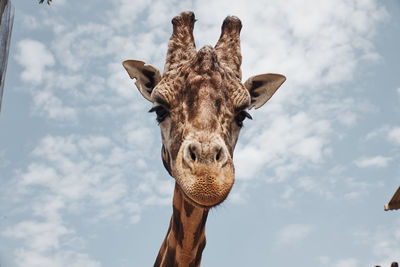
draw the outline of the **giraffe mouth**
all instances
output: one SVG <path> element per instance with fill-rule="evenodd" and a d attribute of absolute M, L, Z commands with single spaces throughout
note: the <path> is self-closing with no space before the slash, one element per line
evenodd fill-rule
<path fill-rule="evenodd" d="M 218 202 L 213 204 L 207 203 L 204 201 L 200 201 L 193 199 L 193 197 L 188 195 L 182 188 L 178 183 L 176 183 L 179 187 L 182 192 L 183 196 L 187 202 L 188 201 L 191 205 L 201 208 L 206 209 L 210 209 L 217 206 L 221 204 L 225 199 L 222 200 Z"/>
<path fill-rule="evenodd" d="M 193 202 L 197 206 L 209 208 L 221 204 L 228 196 L 234 182 L 234 170 L 233 161 L 229 158 L 222 168 L 216 165 L 202 164 L 194 164 L 193 168 L 190 168 L 185 165 L 183 161 L 177 161 L 172 172 L 173 176 L 187 198 Z"/>

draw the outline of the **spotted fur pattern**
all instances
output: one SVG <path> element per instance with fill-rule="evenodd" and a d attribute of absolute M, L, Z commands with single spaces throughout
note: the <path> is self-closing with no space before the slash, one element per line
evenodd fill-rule
<path fill-rule="evenodd" d="M 208 210 L 197 206 L 189 200 L 184 197 L 183 193 L 179 187 L 179 185 L 176 185 L 174 193 L 173 208 L 173 213 L 168 231 L 155 262 L 154 267 L 164 267 L 177 266 L 182 267 L 187 266 L 191 267 L 200 266 L 201 258 L 206 243 L 205 232 L 205 227 L 208 214 Z"/>

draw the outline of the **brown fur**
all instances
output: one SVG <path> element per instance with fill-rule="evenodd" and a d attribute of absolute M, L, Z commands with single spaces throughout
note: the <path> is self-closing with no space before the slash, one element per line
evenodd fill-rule
<path fill-rule="evenodd" d="M 185 200 L 185 196 L 177 184 L 174 191 L 173 212 L 169 229 L 157 257 L 154 267 L 165 266 L 174 266 L 175 262 L 179 266 L 200 266 L 201 254 L 205 245 L 205 226 L 208 213 L 208 209 L 196 206 L 195 204 Z M 180 212 L 186 209 L 191 211 L 189 212 Z M 174 257 L 172 261 L 172 256 Z"/>

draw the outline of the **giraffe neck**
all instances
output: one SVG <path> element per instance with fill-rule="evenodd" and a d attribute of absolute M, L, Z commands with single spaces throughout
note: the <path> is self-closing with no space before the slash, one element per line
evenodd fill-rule
<path fill-rule="evenodd" d="M 186 266 L 192 267 L 200 266 L 201 256 L 206 243 L 205 230 L 205 226 L 209 209 L 202 208 L 194 205 L 187 200 L 185 200 L 183 193 L 178 184 L 175 185 L 173 204 L 173 212 L 170 223 L 169 229 L 158 254 L 154 267 L 162 267 L 177 266 L 181 267 Z"/>

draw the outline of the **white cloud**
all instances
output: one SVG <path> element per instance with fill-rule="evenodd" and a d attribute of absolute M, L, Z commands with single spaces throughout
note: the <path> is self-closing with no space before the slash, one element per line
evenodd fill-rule
<path fill-rule="evenodd" d="M 60 18 L 55 18 L 49 23 L 45 22 L 43 26 L 47 25 L 58 29 L 54 32 L 55 36 L 51 47 L 59 64 L 52 70 L 44 71 L 47 65 L 54 65 L 55 61 L 53 55 L 45 49 L 44 45 L 25 41 L 21 41 L 21 51 L 17 56 L 18 62 L 26 67 L 22 77 L 25 82 L 34 82 L 35 86 L 31 89 L 37 114 L 46 116 L 62 123 L 66 120 L 75 122 L 82 111 L 102 118 L 105 114 L 113 116 L 130 113 L 144 107 L 146 102 L 132 101 L 138 94 L 133 82 L 122 67 L 122 61 L 135 55 L 143 59 L 155 59 L 159 62 L 164 54 L 159 51 L 166 51 L 168 37 L 165 38 L 164 50 L 158 48 L 159 44 L 154 31 L 144 32 L 142 28 L 138 28 L 139 33 L 131 34 L 129 32 L 119 33 L 107 23 L 89 23 L 76 26 L 73 21 L 67 21 Z M 23 59 L 33 53 L 35 49 L 47 53 L 47 57 L 40 55 L 40 59 L 29 60 L 27 64 Z M 44 88 L 36 86 L 44 81 Z"/>
<path fill-rule="evenodd" d="M 365 136 L 365 140 L 369 140 L 385 134 L 388 132 L 390 127 L 386 125 L 371 131 Z"/>
<path fill-rule="evenodd" d="M 110 23 L 113 27 L 120 28 L 121 26 L 125 26 L 129 27 L 134 24 L 136 17 L 145 11 L 143 10 L 148 7 L 151 3 L 148 1 L 139 1 L 121 0 L 117 0 L 113 2 L 115 2 L 116 10 L 112 10 L 114 11 L 109 14 L 110 19 Z"/>
<path fill-rule="evenodd" d="M 396 144 L 399 144 L 400 146 L 400 127 L 393 127 L 393 128 L 389 130 L 388 135 L 388 139 L 392 142 Z"/>
<path fill-rule="evenodd" d="M 400 144 L 400 127 L 391 125 L 385 125 L 381 127 L 370 132 L 366 135 L 365 140 L 369 140 L 380 136 L 385 136 L 388 141 L 393 143 L 396 144 Z"/>
<path fill-rule="evenodd" d="M 248 183 L 247 183 L 242 180 L 239 180 L 235 181 L 235 184 L 229 194 L 227 200 L 224 201 L 231 202 L 237 204 L 244 204 L 247 202 L 248 192 L 247 194 L 248 187 Z"/>
<path fill-rule="evenodd" d="M 315 120 L 308 114 L 302 112 L 291 116 L 280 114 L 275 117 L 273 116 L 264 118 L 265 128 L 259 124 L 251 128 L 242 139 L 246 138 L 247 144 L 243 145 L 244 142 L 239 142 L 235 152 L 236 174 L 239 179 L 251 179 L 260 171 L 267 167 L 275 169 L 276 175 L 284 177 L 304 166 L 310 164 L 318 164 L 323 160 L 323 156 L 329 152 L 325 149 L 329 143 L 328 135 L 331 133 L 329 122 L 324 120 Z M 261 132 L 255 128 L 261 126 Z"/>
<path fill-rule="evenodd" d="M 378 156 L 370 157 L 363 157 L 355 161 L 356 166 L 361 167 L 359 168 L 374 167 L 386 167 L 392 159 L 391 157 L 386 157 L 379 155 Z"/>
<path fill-rule="evenodd" d="M 358 262 L 360 262 L 356 259 L 352 258 L 347 258 L 349 259 L 343 259 L 339 260 L 332 265 L 334 267 L 357 267 L 359 266 Z"/>
<path fill-rule="evenodd" d="M 57 221 L 47 222 L 28 221 L 24 221 L 14 226 L 7 229 L 2 233 L 4 236 L 22 239 L 24 239 L 26 244 L 30 249 L 35 251 L 40 252 L 59 249 L 60 245 L 60 237 L 65 235 L 71 233 L 71 231 Z"/>
<path fill-rule="evenodd" d="M 372 237 L 374 241 L 373 244 L 372 251 L 378 258 L 380 263 L 381 261 L 383 266 L 389 266 L 390 262 L 400 259 L 400 249 L 399 245 L 400 241 L 400 232 L 397 226 L 395 226 L 385 230 L 380 228 Z"/>
<path fill-rule="evenodd" d="M 33 151 L 36 160 L 31 163 L 25 172 L 21 174 L 18 183 L 21 193 L 30 194 L 34 187 L 44 190 L 42 194 L 36 197 L 42 203 L 39 207 L 33 202 L 33 208 L 35 212 L 38 208 L 47 209 L 46 214 L 51 214 L 55 217 L 60 216 L 60 210 L 79 209 L 86 210 L 91 204 L 99 209 L 99 218 L 112 218 L 117 219 L 126 216 L 134 216 L 138 210 L 132 209 L 134 205 L 132 189 L 128 189 L 127 173 L 131 173 L 134 167 L 130 163 L 130 159 L 134 158 L 134 154 L 119 147 L 109 138 L 102 136 L 94 136 L 82 137 L 76 136 L 62 137 L 46 136 Z M 125 204 L 132 208 L 125 210 Z M 54 203 L 60 203 L 54 208 Z"/>
<path fill-rule="evenodd" d="M 328 187 L 332 186 L 328 183 L 327 178 L 321 179 L 314 179 L 310 177 L 302 177 L 297 180 L 296 184 L 297 188 L 302 189 L 303 191 L 315 193 L 325 197 L 329 199 L 333 197 L 332 189 Z"/>
<path fill-rule="evenodd" d="M 108 138 L 101 136 L 90 136 L 86 138 L 81 138 L 76 136 L 62 137 L 46 136 L 33 152 L 33 155 L 45 159 L 49 164 L 39 163 L 35 162 L 29 165 L 28 171 L 22 175 L 21 185 L 26 186 L 34 184 L 49 188 L 53 192 L 69 201 L 79 201 L 88 196 L 94 199 L 98 205 L 106 205 L 115 204 L 125 195 L 126 183 L 121 176 L 125 171 L 123 167 L 129 158 L 129 153 L 112 143 Z M 121 170 L 114 169 L 114 166 L 120 164 Z"/>
<path fill-rule="evenodd" d="M 38 217 L 44 217 L 40 220 L 28 220 L 22 221 L 15 225 L 11 226 L 0 232 L 3 237 L 15 239 L 19 239 L 23 241 L 23 246 L 14 251 L 14 257 L 16 266 L 31 266 L 35 267 L 46 266 L 57 266 L 61 267 L 68 266 L 86 266 L 99 267 L 100 263 L 92 259 L 86 254 L 77 251 L 78 247 L 69 247 L 68 244 L 76 240 L 75 231 L 66 227 L 59 213 L 63 206 L 62 200 L 58 197 L 50 197 L 48 196 L 46 200 L 44 197 L 40 203 L 34 202 L 33 206 L 34 212 Z"/>
<path fill-rule="evenodd" d="M 83 67 L 90 67 L 92 62 L 97 58 L 101 58 L 110 55 L 110 47 L 107 47 L 107 41 L 112 34 L 112 31 L 108 25 L 102 24 L 89 23 L 84 25 L 80 25 L 73 30 L 67 32 L 65 31 L 58 33 L 57 37 L 53 46 L 54 50 L 59 62 L 69 70 L 74 71 L 79 71 Z"/>
<path fill-rule="evenodd" d="M 53 1 L 52 3 L 53 7 L 57 7 L 61 6 L 60 7 L 64 6 L 67 2 L 67 0 L 61 0 L 57 1 Z"/>
<path fill-rule="evenodd" d="M 23 249 L 18 249 L 15 254 L 15 259 L 17 266 L 24 267 L 22 266 L 40 267 L 44 266 L 65 267 L 79 267 L 83 266 L 92 267 L 100 267 L 101 263 L 97 261 L 90 259 L 87 254 L 80 253 L 73 251 L 59 251 L 46 255 L 41 254 L 34 251 Z"/>
<path fill-rule="evenodd" d="M 202 41 L 210 36 L 217 37 L 219 28 L 223 18 L 228 14 L 237 15 L 243 21 L 242 40 L 243 47 L 244 73 L 245 77 L 261 72 L 271 71 L 278 72 L 284 71 L 296 85 L 300 84 L 312 87 L 318 84 L 331 84 L 351 79 L 359 60 L 365 58 L 370 60 L 377 57 L 369 38 L 375 32 L 375 23 L 380 21 L 386 17 L 386 12 L 373 1 L 366 3 L 359 1 L 320 2 L 292 0 L 284 3 L 274 3 L 267 1 L 253 5 L 247 5 L 243 2 L 237 1 L 215 1 L 205 4 L 197 1 L 195 9 L 199 19 L 208 26 L 197 25 L 202 29 L 195 33 L 200 35 Z M 355 17 L 352 21 L 348 21 L 348 16 Z M 361 59 L 357 54 L 357 50 L 362 53 Z"/>
<path fill-rule="evenodd" d="M 364 196 L 368 196 L 372 193 L 371 192 L 383 186 L 383 181 L 379 180 L 368 181 L 368 179 L 362 178 L 347 177 L 344 184 L 340 186 L 347 188 L 347 192 L 344 193 L 344 197 L 347 199 L 351 200 L 355 200 L 360 198 Z"/>
<path fill-rule="evenodd" d="M 359 242 L 367 247 L 370 252 L 371 257 L 369 257 L 369 266 L 373 266 L 377 265 L 384 266 L 390 266 L 392 261 L 399 261 L 400 257 L 400 231 L 398 226 L 400 222 L 399 220 L 393 220 L 384 226 L 378 226 L 372 230 L 362 230 L 354 232 L 354 238 Z"/>
<path fill-rule="evenodd" d="M 15 57 L 18 63 L 24 67 L 24 69 L 21 75 L 22 80 L 33 85 L 31 92 L 33 96 L 33 101 L 35 109 L 40 114 L 46 114 L 49 118 L 63 121 L 68 120 L 76 121 L 77 117 L 77 110 L 66 104 L 72 101 L 64 101 L 55 93 L 58 89 L 67 88 L 71 86 L 76 86 L 77 82 L 77 76 L 69 76 L 63 74 L 59 74 L 47 67 L 55 66 L 55 59 L 49 48 L 41 42 L 30 39 L 25 39 L 18 42 L 18 51 Z M 42 86 L 38 89 L 35 87 L 42 84 L 44 82 L 44 89 Z"/>
<path fill-rule="evenodd" d="M 109 64 L 109 69 L 112 74 L 109 77 L 107 81 L 109 88 L 113 88 L 118 95 L 122 98 L 128 99 L 132 99 L 135 96 L 136 92 L 136 88 L 134 88 L 133 81 L 129 80 L 128 77 L 127 73 L 125 71 L 121 70 L 121 63 L 119 62 L 115 63 Z M 120 81 L 124 81 L 123 83 Z"/>
<path fill-rule="evenodd" d="M 21 210 L 28 212 L 20 222 L 6 228 L 0 232 L 2 236 L 11 239 L 18 239 L 22 241 L 20 248 L 14 251 L 15 261 L 18 266 L 100 266 L 100 263 L 92 259 L 86 254 L 82 253 L 85 247 L 70 245 L 81 239 L 82 233 L 77 232 L 75 228 L 78 224 L 69 222 L 69 218 L 86 214 L 84 223 L 95 223 L 108 220 L 125 220 L 132 223 L 138 223 L 141 218 L 140 214 L 143 205 L 170 205 L 174 184 L 172 179 L 162 180 L 157 178 L 158 174 L 154 169 L 150 172 L 140 171 L 140 176 L 136 167 L 135 158 L 139 156 L 144 161 L 150 155 L 134 148 L 144 143 L 139 141 L 148 136 L 137 134 L 127 149 L 120 147 L 116 141 L 108 137 L 100 135 L 81 136 L 77 135 L 64 136 L 53 136 L 49 135 L 43 138 L 32 152 L 33 160 L 24 171 L 18 171 L 15 183 L 11 185 L 13 192 L 19 196 L 19 200 L 30 199 L 29 203 L 21 202 Z M 124 135 L 116 137 L 121 144 L 126 144 L 130 137 Z"/>
<path fill-rule="evenodd" d="M 318 259 L 321 264 L 321 266 L 332 267 L 356 267 L 360 266 L 359 264 L 359 260 L 358 260 L 354 258 L 345 258 L 336 260 L 332 260 L 331 258 L 324 256 L 322 256 Z"/>
<path fill-rule="evenodd" d="M 29 39 L 25 39 L 18 42 L 18 51 L 16 57 L 17 62 L 24 67 L 21 77 L 24 81 L 33 83 L 38 84 L 42 82 L 46 73 L 47 69 L 45 68 L 53 66 L 56 63 L 52 54 L 46 46 L 46 45 L 41 42 L 34 40 Z"/>
<path fill-rule="evenodd" d="M 153 156 L 154 149 L 142 150 L 143 145 L 151 148 L 152 144 L 145 144 L 149 133 L 144 131 L 148 134 L 120 135 L 115 136 L 123 144 L 129 144 L 129 148 L 121 147 L 114 140 L 104 136 L 82 136 L 72 135 L 64 137 L 60 136 L 48 136 L 42 139 L 32 153 L 34 159 L 24 172 L 20 174 L 17 181 L 18 191 L 24 194 L 32 194 L 33 188 L 47 189 L 35 198 L 43 205 L 36 206 L 35 201 L 32 205 L 36 215 L 41 213 L 35 211 L 39 208 L 48 210 L 44 213 L 56 218 L 61 210 L 79 207 L 83 209 L 89 208 L 88 202 L 102 210 L 101 218 L 122 218 L 126 216 L 132 216 L 138 218 L 136 213 L 140 210 L 134 200 L 138 195 L 142 195 L 143 203 L 148 204 L 150 197 L 153 201 L 165 202 L 165 197 L 170 202 L 173 185 L 172 179 L 164 180 L 157 179 L 158 173 L 153 169 L 142 172 L 143 164 L 147 168 L 146 164 L 142 162 L 147 160 Z M 140 175 L 138 179 L 132 179 L 132 175 L 138 174 L 140 168 Z M 134 137 L 134 141 L 129 140 Z"/>
<path fill-rule="evenodd" d="M 34 98 L 33 100 L 35 105 L 35 109 L 39 110 L 39 112 L 43 112 L 48 115 L 49 118 L 53 119 L 57 119 L 61 121 L 68 120 L 76 121 L 77 117 L 77 113 L 75 109 L 71 107 L 65 106 L 61 99 L 57 97 L 50 91 L 39 91 L 34 94 Z"/>
<path fill-rule="evenodd" d="M 24 15 L 22 18 L 22 20 L 23 26 L 29 29 L 37 29 L 39 27 L 39 23 L 37 19 L 33 16 L 29 15 Z"/>
<path fill-rule="evenodd" d="M 308 236 L 309 236 L 312 231 L 314 227 L 312 225 L 304 224 L 290 224 L 281 229 L 277 235 L 277 244 L 280 245 L 290 245 L 298 243 L 302 241 Z"/>

